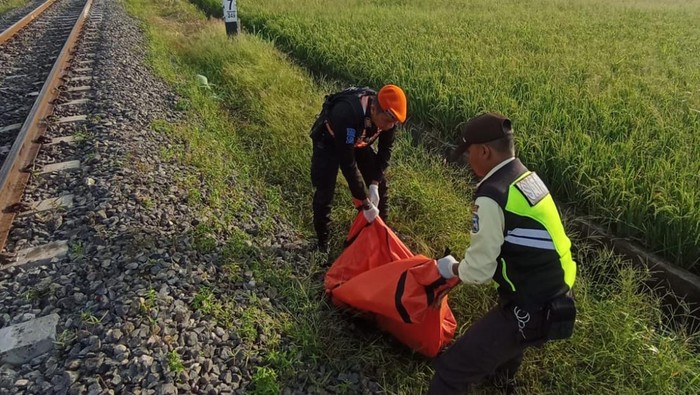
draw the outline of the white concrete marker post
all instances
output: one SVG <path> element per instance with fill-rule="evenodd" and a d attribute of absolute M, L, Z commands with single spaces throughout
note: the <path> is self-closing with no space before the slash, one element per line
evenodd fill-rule
<path fill-rule="evenodd" d="M 240 32 L 238 19 L 237 10 L 236 0 L 223 0 L 223 12 L 227 35 L 230 36 L 236 35 Z"/>

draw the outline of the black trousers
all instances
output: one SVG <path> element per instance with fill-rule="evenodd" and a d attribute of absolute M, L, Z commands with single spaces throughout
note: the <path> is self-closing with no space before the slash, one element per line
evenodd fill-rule
<path fill-rule="evenodd" d="M 524 349 L 529 346 L 542 345 L 542 311 L 530 312 L 529 320 L 524 326 L 522 334 L 519 329 L 518 322 L 511 307 L 505 308 L 499 305 L 495 307 L 470 327 L 464 335 L 433 361 L 435 372 L 428 391 L 429 395 L 466 394 L 472 386 L 491 376 L 498 381 L 508 381 L 513 379 L 522 361 Z"/>
<path fill-rule="evenodd" d="M 317 236 L 320 244 L 325 244 L 328 240 L 331 220 L 330 216 L 339 168 L 339 164 L 334 143 L 330 136 L 323 135 L 313 139 L 313 152 L 311 162 L 311 180 L 315 191 L 313 197 L 313 221 Z M 371 175 L 375 173 L 377 163 L 376 154 L 370 146 L 355 150 L 355 157 L 358 168 L 367 187 L 372 181 Z M 386 221 L 388 209 L 388 186 L 384 179 L 379 184 L 380 203 L 378 207 L 380 217 Z"/>

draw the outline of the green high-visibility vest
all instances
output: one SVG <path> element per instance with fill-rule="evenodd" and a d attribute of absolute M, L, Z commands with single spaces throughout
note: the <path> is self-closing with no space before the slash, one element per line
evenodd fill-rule
<path fill-rule="evenodd" d="M 566 293 L 574 284 L 576 273 L 576 265 L 571 254 L 571 243 L 565 232 L 558 210 L 547 188 L 536 173 L 530 171 L 516 158 L 494 173 L 478 187 L 475 195 L 488 197 L 497 202 L 503 210 L 505 219 L 504 242 L 497 260 L 497 268 L 493 278 L 498 285 L 498 293 L 504 298 L 524 307 L 541 307 L 548 301 Z"/>

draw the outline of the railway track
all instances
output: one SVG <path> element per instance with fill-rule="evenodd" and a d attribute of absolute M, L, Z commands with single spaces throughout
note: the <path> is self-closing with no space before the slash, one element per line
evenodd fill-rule
<path fill-rule="evenodd" d="M 71 208 L 74 197 L 66 190 L 53 190 L 51 196 L 23 196 L 25 187 L 29 181 L 41 183 L 44 178 L 70 177 L 70 171 L 79 168 L 82 158 L 77 157 L 75 145 L 79 143 L 84 125 L 88 120 L 92 78 L 92 49 L 98 38 L 96 26 L 102 19 L 100 0 L 49 0 L 8 29 L 0 34 L 0 252 L 0 267 L 4 268 L 58 257 L 67 253 L 67 242 L 59 240 L 52 240 L 44 229 L 34 229 L 32 216 L 40 216 L 47 211 Z M 14 221 L 14 227 L 30 227 L 27 237 L 5 244 Z M 41 148 L 49 154 L 36 157 Z"/>
<path fill-rule="evenodd" d="M 31 10 L 18 20 L 14 23 L 10 24 L 9 27 L 3 28 L 3 30 L 0 34 L 0 43 L 3 43 L 11 38 L 24 27 L 30 23 L 52 5 L 54 4 L 56 0 L 46 0 Z"/>

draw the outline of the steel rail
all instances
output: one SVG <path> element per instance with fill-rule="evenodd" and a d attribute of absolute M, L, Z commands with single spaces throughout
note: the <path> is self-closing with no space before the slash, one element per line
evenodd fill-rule
<path fill-rule="evenodd" d="M 30 23 L 37 17 L 53 4 L 57 0 L 47 0 L 20 20 L 1 33 L 0 34 L 0 44 L 4 43 L 14 36 L 17 32 Z"/>
<path fill-rule="evenodd" d="M 16 205 L 21 199 L 25 187 L 31 175 L 34 161 L 41 145 L 39 138 L 45 131 L 47 126 L 42 120 L 53 111 L 53 101 L 59 94 L 58 88 L 65 73 L 65 69 L 89 13 L 92 4 L 92 0 L 87 1 L 57 58 L 40 92 L 11 149 L 0 170 L 0 252 L 4 246 L 16 213 Z"/>

